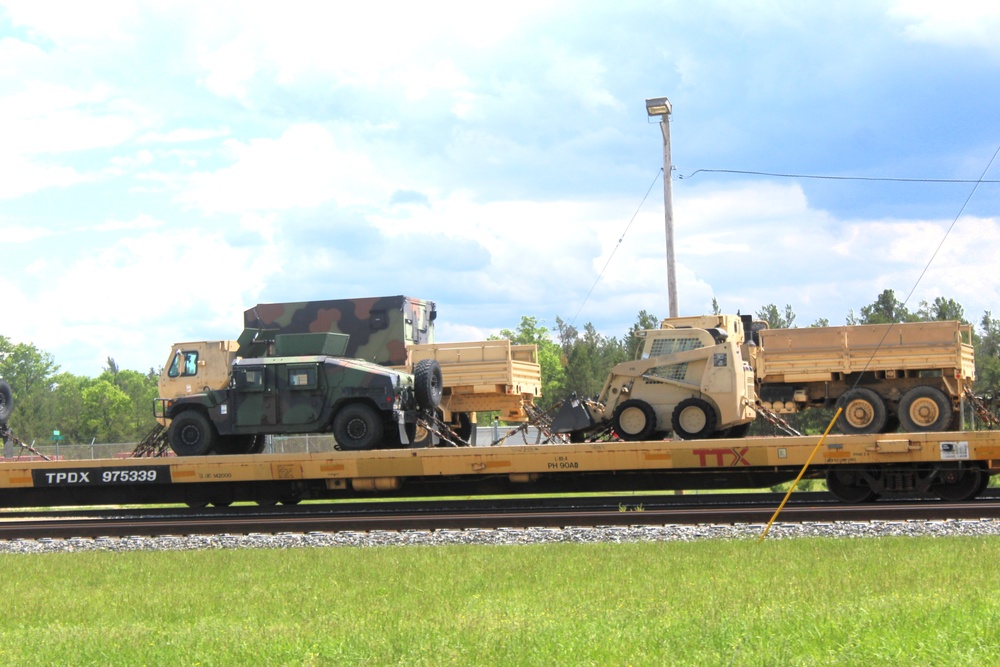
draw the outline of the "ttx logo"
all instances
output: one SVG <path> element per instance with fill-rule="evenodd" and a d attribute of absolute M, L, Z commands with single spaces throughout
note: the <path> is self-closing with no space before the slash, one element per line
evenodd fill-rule
<path fill-rule="evenodd" d="M 749 446 L 741 449 L 732 448 L 728 449 L 723 448 L 715 449 L 700 449 L 692 450 L 693 454 L 699 457 L 699 465 L 702 467 L 722 467 L 751 466 L 750 462 L 745 457 L 749 450 Z"/>

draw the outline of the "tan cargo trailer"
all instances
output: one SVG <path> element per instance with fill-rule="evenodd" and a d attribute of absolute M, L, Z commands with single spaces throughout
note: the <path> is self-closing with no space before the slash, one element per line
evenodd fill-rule
<path fill-rule="evenodd" d="M 839 403 L 845 409 L 838 427 L 847 434 L 866 434 L 895 431 L 901 424 L 904 430 L 913 432 L 955 430 L 960 427 L 962 395 L 975 379 L 975 369 L 971 326 L 954 321 L 927 322 L 788 329 L 761 329 L 756 332 L 758 347 L 752 357 L 762 407 L 777 413 L 793 413 L 810 407 L 831 407 Z"/>

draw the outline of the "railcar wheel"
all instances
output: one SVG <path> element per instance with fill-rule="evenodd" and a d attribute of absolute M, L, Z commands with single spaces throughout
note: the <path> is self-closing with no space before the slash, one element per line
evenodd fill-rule
<path fill-rule="evenodd" d="M 953 420 L 953 412 L 952 401 L 938 388 L 924 385 L 915 387 L 906 392 L 900 400 L 899 409 L 899 418 L 904 429 L 909 432 L 936 432 L 948 430 Z"/>
<path fill-rule="evenodd" d="M 981 468 L 975 466 L 959 467 L 955 466 L 944 470 L 939 474 L 939 481 L 931 486 L 931 492 L 942 500 L 952 502 L 961 502 L 973 499 L 984 490 L 983 478 L 986 478 L 988 484 L 988 475 L 984 474 Z"/>
<path fill-rule="evenodd" d="M 715 431 L 718 420 L 714 408 L 704 399 L 692 397 L 683 400 L 677 405 L 672 414 L 672 425 L 674 433 L 681 438 L 687 440 L 692 440 L 710 438 Z"/>
<path fill-rule="evenodd" d="M 171 447 L 178 456 L 199 456 L 208 453 L 215 445 L 217 437 L 214 428 L 206 416 L 200 412 L 193 410 L 187 410 L 172 418 L 168 433 L 168 439 Z"/>
<path fill-rule="evenodd" d="M 842 396 L 839 402 L 843 407 L 843 412 L 838 420 L 838 429 L 845 434 L 874 434 L 882 432 L 887 420 L 887 410 L 884 402 L 878 394 L 868 388 L 858 388 L 849 391 Z"/>
<path fill-rule="evenodd" d="M 879 496 L 870 486 L 861 471 L 850 469 L 841 470 L 832 469 L 827 472 L 826 480 L 828 489 L 832 495 L 842 502 L 854 504 L 869 502 L 874 500 Z"/>
<path fill-rule="evenodd" d="M 441 368 L 437 361 L 432 359 L 425 359 L 417 362 L 414 369 L 414 387 L 418 405 L 423 410 L 429 411 L 438 407 L 441 403 L 443 388 L 443 381 Z"/>
<path fill-rule="evenodd" d="M 7 421 L 11 415 L 13 404 L 12 390 L 7 382 L 0 380 L 0 423 L 3 423 Z"/>
<path fill-rule="evenodd" d="M 338 444 L 345 450 L 353 451 L 370 449 L 382 441 L 384 431 L 384 427 L 376 409 L 367 404 L 361 403 L 353 403 L 345 406 L 338 411 L 333 421 L 333 433 Z"/>
<path fill-rule="evenodd" d="M 651 406 L 644 401 L 637 399 L 630 399 L 618 405 L 614 412 L 612 420 L 612 429 L 625 441 L 639 441 L 648 439 L 656 429 L 656 416 Z"/>

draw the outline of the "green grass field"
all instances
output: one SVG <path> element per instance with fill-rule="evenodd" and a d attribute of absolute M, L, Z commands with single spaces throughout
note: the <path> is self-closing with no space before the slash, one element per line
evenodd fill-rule
<path fill-rule="evenodd" d="M 0 664 L 242 665 L 246 664 L 577 665 L 1000 665 L 1000 538 L 885 538 L 881 539 L 819 539 L 650 543 L 236 550 L 113 553 L 98 552 L 2 556 L 4 617 L 0 627 Z"/>

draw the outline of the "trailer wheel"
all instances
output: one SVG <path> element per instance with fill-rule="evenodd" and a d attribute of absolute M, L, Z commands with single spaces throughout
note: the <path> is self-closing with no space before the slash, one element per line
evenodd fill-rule
<path fill-rule="evenodd" d="M 656 428 L 656 416 L 651 406 L 644 401 L 637 399 L 630 399 L 622 403 L 615 409 L 612 421 L 612 428 L 623 440 L 632 441 L 648 440 Z"/>
<path fill-rule="evenodd" d="M 384 429 L 383 424 L 375 408 L 363 403 L 353 403 L 345 406 L 335 415 L 333 422 L 333 432 L 336 440 L 342 449 L 353 451 L 371 449 L 382 441 Z"/>
<path fill-rule="evenodd" d="M 872 488 L 861 471 L 854 469 L 832 469 L 827 472 L 826 480 L 828 489 L 833 496 L 842 502 L 853 504 L 864 503 L 875 500 L 879 495 Z"/>
<path fill-rule="evenodd" d="M 881 397 L 872 390 L 865 388 L 856 388 L 845 393 L 838 402 L 843 408 L 843 412 L 838 420 L 838 429 L 845 434 L 876 434 L 882 432 L 887 420 L 887 412 L 885 404 Z"/>
<path fill-rule="evenodd" d="M 704 399 L 692 397 L 680 402 L 673 411 L 671 423 L 675 434 L 684 440 L 693 440 L 710 438 L 715 431 L 718 420 L 714 408 Z"/>
<path fill-rule="evenodd" d="M 6 422 L 9 418 L 11 414 L 13 406 L 13 400 L 12 391 L 8 383 L 0 379 L 0 423 Z"/>
<path fill-rule="evenodd" d="M 951 400 L 939 388 L 924 385 L 915 387 L 906 392 L 900 400 L 899 409 L 899 417 L 904 429 L 909 432 L 935 432 L 948 430 L 953 420 L 953 409 Z"/>
<path fill-rule="evenodd" d="M 443 387 L 442 371 L 437 361 L 432 359 L 425 359 L 417 362 L 414 369 L 414 384 L 417 401 L 420 409 L 429 411 L 438 407 L 441 402 Z"/>
<path fill-rule="evenodd" d="M 208 453 L 216 443 L 216 436 L 214 428 L 206 416 L 200 412 L 193 410 L 187 410 L 172 418 L 168 434 L 168 439 L 171 447 L 178 456 L 199 456 Z"/>

